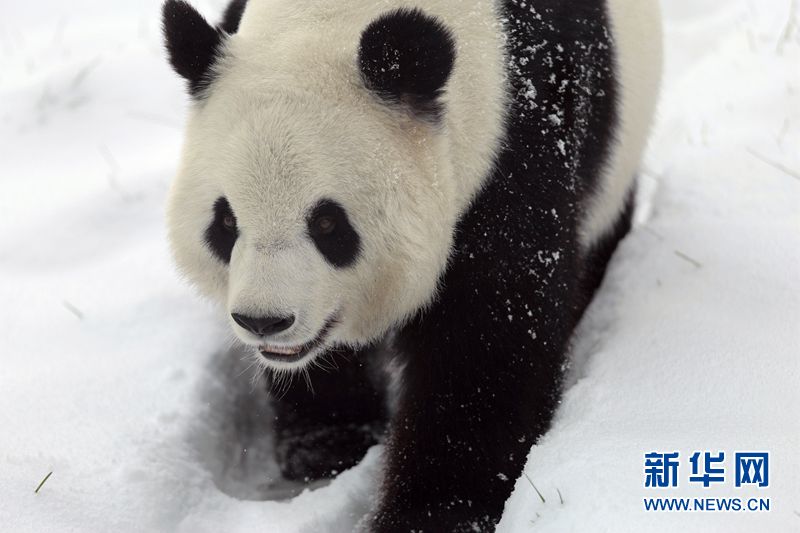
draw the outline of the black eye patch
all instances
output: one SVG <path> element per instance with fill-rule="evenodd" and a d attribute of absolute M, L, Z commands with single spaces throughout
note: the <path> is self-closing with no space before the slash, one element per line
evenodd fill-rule
<path fill-rule="evenodd" d="M 352 226 L 344 209 L 340 204 L 332 200 L 325 199 L 319 202 L 311 211 L 307 219 L 309 235 L 322 255 L 329 263 L 338 268 L 344 268 L 352 265 L 357 259 L 361 249 L 360 236 Z"/>
<path fill-rule="evenodd" d="M 229 203 L 225 197 L 218 198 L 214 205 L 214 218 L 205 233 L 205 239 L 206 243 L 215 255 L 226 264 L 230 263 L 233 248 L 237 240 L 239 233 L 236 218 L 231 208 Z"/>

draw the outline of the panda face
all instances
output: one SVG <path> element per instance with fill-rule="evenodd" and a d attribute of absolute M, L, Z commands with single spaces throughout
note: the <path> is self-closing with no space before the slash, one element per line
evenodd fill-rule
<path fill-rule="evenodd" d="M 188 3 L 168 0 L 164 7 L 164 28 L 169 59 L 176 71 L 187 80 L 192 100 L 181 167 L 171 192 L 168 213 L 170 241 L 179 268 L 203 293 L 225 306 L 225 314 L 236 337 L 253 348 L 263 366 L 279 369 L 299 369 L 339 346 L 359 347 L 375 341 L 419 311 L 433 299 L 452 244 L 454 227 L 464 198 L 463 187 L 455 180 L 442 96 L 455 60 L 455 44 L 447 27 L 418 10 L 402 9 L 324 27 L 328 34 L 323 41 L 300 25 L 271 41 L 245 17 L 242 31 L 234 35 L 214 29 Z M 254 3 L 251 21 L 261 19 Z M 338 42 L 341 46 L 320 45 L 324 42 Z"/>
<path fill-rule="evenodd" d="M 436 285 L 449 253 L 456 214 L 448 210 L 454 190 L 439 128 L 384 107 L 364 92 L 350 90 L 334 102 L 277 87 L 255 93 L 241 89 L 234 74 L 219 80 L 212 94 L 191 112 L 182 165 L 172 189 L 169 208 L 170 241 L 180 269 L 205 294 L 225 306 L 225 313 L 236 337 L 262 354 L 259 359 L 266 366 L 279 369 L 298 369 L 338 346 L 361 346 L 374 341 L 427 304 L 435 294 Z"/>

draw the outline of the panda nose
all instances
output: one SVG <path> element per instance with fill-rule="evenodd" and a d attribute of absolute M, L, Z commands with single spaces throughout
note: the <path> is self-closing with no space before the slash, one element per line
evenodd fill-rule
<path fill-rule="evenodd" d="M 258 336 L 264 336 L 279 333 L 288 329 L 295 321 L 295 316 L 277 316 L 251 317 L 235 313 L 234 312 L 231 316 L 238 325 L 250 332 Z"/>

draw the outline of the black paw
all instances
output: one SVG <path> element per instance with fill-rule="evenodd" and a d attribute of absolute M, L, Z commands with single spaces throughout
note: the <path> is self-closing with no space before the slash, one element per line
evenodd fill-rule
<path fill-rule="evenodd" d="M 352 467 L 359 463 L 369 448 L 378 443 L 382 433 L 382 424 L 373 423 L 359 425 L 353 424 L 337 426 L 319 426 L 301 430 L 297 428 L 285 429 L 276 433 L 276 457 L 283 477 L 288 480 L 307 482 L 334 477 L 339 473 Z"/>

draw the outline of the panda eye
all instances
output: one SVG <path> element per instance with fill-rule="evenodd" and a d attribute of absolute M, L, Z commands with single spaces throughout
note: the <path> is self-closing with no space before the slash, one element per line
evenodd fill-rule
<path fill-rule="evenodd" d="M 213 211 L 213 219 L 207 228 L 205 234 L 205 241 L 210 250 L 223 262 L 227 264 L 230 263 L 232 252 L 238 238 L 239 233 L 236 218 L 229 203 L 225 197 L 221 197 L 214 202 Z"/>
<path fill-rule="evenodd" d="M 330 216 L 320 216 L 315 220 L 315 224 L 317 228 L 319 234 L 326 235 L 330 235 L 335 231 L 336 227 L 336 222 L 334 218 Z"/>
<path fill-rule="evenodd" d="M 309 235 L 323 257 L 332 265 L 337 268 L 344 268 L 352 265 L 356 260 L 361 250 L 360 236 L 351 224 L 344 208 L 337 202 L 325 199 L 319 202 L 310 212 L 307 221 Z"/>
<path fill-rule="evenodd" d="M 232 232 L 236 232 L 237 228 L 237 223 L 235 217 L 232 215 L 228 215 L 223 218 L 223 225 L 225 229 Z"/>

